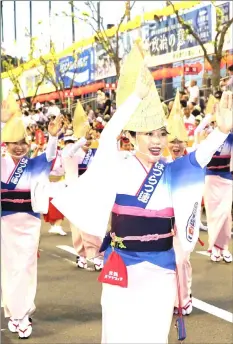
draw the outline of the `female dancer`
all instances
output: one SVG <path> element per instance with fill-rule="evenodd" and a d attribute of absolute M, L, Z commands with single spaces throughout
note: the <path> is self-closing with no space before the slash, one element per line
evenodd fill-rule
<path fill-rule="evenodd" d="M 53 200 L 54 205 L 73 223 L 89 234 L 105 237 L 110 214 L 112 214 L 111 231 L 104 241 L 105 257 L 106 264 L 100 275 L 103 286 L 101 302 L 102 306 L 102 343 L 167 343 L 176 295 L 176 264 L 173 246 L 174 224 L 176 224 L 178 240 L 184 252 L 189 253 L 193 248 L 198 238 L 199 214 L 204 178 L 204 169 L 214 152 L 224 141 L 232 127 L 231 112 L 226 104 L 218 119 L 218 128 L 199 146 L 197 151 L 168 164 L 161 158 L 162 150 L 167 144 L 167 132 L 165 126 L 165 116 L 151 74 L 145 66 L 140 51 L 134 47 L 121 70 L 117 96 L 118 109 L 102 133 L 98 150 L 90 167 L 72 188 L 67 188 L 59 198 Z M 118 159 L 117 138 L 122 129 L 128 130 L 136 151 L 135 155 L 125 159 Z"/>
<path fill-rule="evenodd" d="M 57 143 L 57 134 L 62 124 L 62 116 L 58 117 L 55 122 L 49 124 L 48 129 L 50 136 L 45 153 L 35 158 L 31 159 L 27 157 L 30 147 L 25 138 L 25 129 L 20 114 L 15 114 L 5 125 L 2 131 L 2 139 L 7 145 L 8 155 L 1 159 L 1 204 L 2 208 L 1 219 L 1 254 L 2 262 L 1 269 L 2 277 L 1 282 L 2 294 L 5 316 L 10 318 L 8 325 L 9 330 L 14 333 L 18 333 L 19 338 L 28 338 L 32 332 L 32 322 L 30 316 L 34 311 L 35 307 L 34 303 L 37 286 L 37 253 L 39 241 L 41 223 L 39 209 L 41 203 L 48 202 L 48 198 L 44 199 L 41 193 L 42 199 L 37 200 L 35 194 L 38 180 L 48 177 L 51 168 L 52 162 L 56 155 Z"/>

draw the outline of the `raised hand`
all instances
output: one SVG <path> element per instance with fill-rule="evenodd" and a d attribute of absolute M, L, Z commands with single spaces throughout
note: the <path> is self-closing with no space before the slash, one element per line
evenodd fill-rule
<path fill-rule="evenodd" d="M 58 115 L 54 121 L 50 122 L 48 127 L 48 131 L 51 136 L 58 136 L 58 134 L 63 125 L 64 117 L 62 115 Z"/>
<path fill-rule="evenodd" d="M 221 132 L 225 133 L 226 134 L 230 132 L 233 128 L 233 95 L 231 91 L 224 91 L 222 95 L 220 102 L 218 105 L 216 113 L 216 120 L 217 126 Z"/>

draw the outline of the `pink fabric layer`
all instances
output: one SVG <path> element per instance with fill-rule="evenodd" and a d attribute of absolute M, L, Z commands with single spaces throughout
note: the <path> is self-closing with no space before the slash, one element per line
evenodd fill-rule
<path fill-rule="evenodd" d="M 23 199 L 3 199 L 0 201 L 4 202 L 19 203 L 30 203 L 31 201 L 31 199 L 28 200 L 27 198 L 27 200 Z"/>
<path fill-rule="evenodd" d="M 168 238 L 172 236 L 174 236 L 174 231 L 171 232 L 166 234 L 152 234 L 141 236 L 127 236 L 120 239 L 120 242 L 127 241 L 139 241 L 143 242 L 156 241 L 161 239 Z M 113 232 L 111 236 L 114 242 L 117 242 L 117 240 L 115 236 L 115 232 L 114 234 Z"/>
<path fill-rule="evenodd" d="M 18 189 L 14 190 L 2 189 L 1 189 L 1 193 L 6 192 L 30 192 L 30 189 L 23 189 L 25 190 L 21 189 L 20 190 Z"/>
<path fill-rule="evenodd" d="M 34 302 L 36 293 L 37 283 L 37 253 L 39 241 L 41 221 L 37 218 L 26 213 L 16 213 L 14 214 L 2 217 L 1 222 L 1 270 L 2 276 L 1 283 L 2 293 L 5 315 L 7 317 L 12 317 L 15 319 L 22 319 L 27 315 L 31 314 L 35 308 Z"/>
<path fill-rule="evenodd" d="M 123 206 L 115 204 L 112 211 L 117 214 L 120 215 L 131 215 L 135 216 L 152 217 L 159 217 L 163 218 L 172 217 L 174 216 L 174 209 L 172 208 L 167 208 L 159 210 L 155 210 L 143 209 L 137 207 L 129 206 Z"/>
<path fill-rule="evenodd" d="M 192 269 L 190 261 L 190 254 L 183 251 L 181 245 L 177 236 L 175 236 L 173 240 L 173 246 L 175 251 L 176 259 L 177 271 L 179 279 L 180 293 L 180 305 L 183 309 L 184 308 L 188 306 L 190 302 L 190 294 L 192 293 L 191 289 L 192 283 Z M 175 305 L 175 307 L 179 308 L 179 301 L 178 292 L 177 295 Z"/>
<path fill-rule="evenodd" d="M 225 158 L 231 158 L 231 155 L 219 155 L 221 156 L 214 155 L 213 158 L 219 158 L 217 159 L 222 158 L 222 159 Z"/>
<path fill-rule="evenodd" d="M 209 249 L 212 250 L 213 246 L 219 247 L 227 250 L 231 239 L 232 218 L 231 214 L 232 202 L 232 180 L 226 179 L 219 176 L 214 176 L 210 175 L 205 177 L 205 189 L 204 196 L 205 206 L 207 218 L 208 227 L 209 245 Z"/>

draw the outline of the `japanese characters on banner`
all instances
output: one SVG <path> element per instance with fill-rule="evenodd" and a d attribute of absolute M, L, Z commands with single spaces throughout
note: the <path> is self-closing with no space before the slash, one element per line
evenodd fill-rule
<path fill-rule="evenodd" d="M 203 53 L 196 40 L 190 35 L 186 35 L 185 31 L 179 23 L 175 15 L 167 17 L 159 23 L 159 21 L 154 24 L 148 26 L 147 39 L 149 44 L 151 57 L 149 64 L 150 67 L 158 65 L 165 64 L 203 55 Z M 212 5 L 208 5 L 195 9 L 191 10 L 181 16 L 187 23 L 191 25 L 193 29 L 201 38 L 203 43 L 211 44 L 212 38 Z"/>
<path fill-rule="evenodd" d="M 223 25 L 231 19 L 232 7 L 230 12 L 230 4 L 231 6 L 233 5 L 229 3 L 231 2 L 226 2 L 222 4 L 217 6 L 219 8 L 222 10 L 223 17 L 222 20 Z M 224 43 L 223 51 L 224 50 L 228 50 L 232 49 L 233 40 L 232 29 L 232 25 L 228 30 L 225 36 Z"/>
<path fill-rule="evenodd" d="M 95 78 L 94 77 L 94 48 L 90 48 L 86 49 L 82 52 L 75 58 L 72 56 L 68 56 L 60 59 L 58 64 L 56 67 L 56 74 L 57 82 L 62 82 L 65 88 L 70 88 L 71 86 L 76 87 L 93 82 Z"/>
<path fill-rule="evenodd" d="M 222 19 L 221 18 L 223 24 L 224 24 L 230 20 L 230 4 L 229 2 L 225 2 L 225 3 L 218 5 L 217 7 L 221 9 L 222 11 L 223 16 Z"/>

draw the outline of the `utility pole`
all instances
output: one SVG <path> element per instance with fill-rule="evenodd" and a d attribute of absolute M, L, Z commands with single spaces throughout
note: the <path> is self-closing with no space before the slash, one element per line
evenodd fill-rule
<path fill-rule="evenodd" d="M 4 42 L 4 29 L 3 14 L 3 1 L 1 1 L 1 41 Z"/>
<path fill-rule="evenodd" d="M 14 37 L 15 43 L 17 40 L 17 28 L 16 13 L 16 0 L 14 0 Z"/>
<path fill-rule="evenodd" d="M 131 1 L 125 1 L 125 13 L 127 21 L 128 22 L 130 21 L 131 17 L 130 2 Z M 131 47 L 130 41 L 131 43 L 130 36 L 130 35 L 128 31 L 127 30 L 126 36 L 127 34 L 127 50 L 130 51 Z"/>
<path fill-rule="evenodd" d="M 30 20 L 30 36 L 32 39 L 32 1 L 30 0 L 29 2 L 29 6 Z"/>
<path fill-rule="evenodd" d="M 52 31 L 51 25 L 52 27 L 51 22 L 51 17 L 52 5 L 51 0 L 49 0 L 49 28 L 50 42 L 50 52 L 52 48 L 52 39 L 51 35 Z"/>
<path fill-rule="evenodd" d="M 74 15 L 74 4 L 73 2 L 75 1 L 71 0 L 73 1 L 70 1 L 71 8 L 71 12 L 72 26 L 72 43 L 76 42 L 75 41 L 75 30 Z"/>
<path fill-rule="evenodd" d="M 100 24 L 101 19 L 99 18 L 101 18 L 100 13 L 100 1 L 98 1 L 97 4 L 97 19 L 98 27 L 98 31 L 101 31 L 101 22 Z"/>

